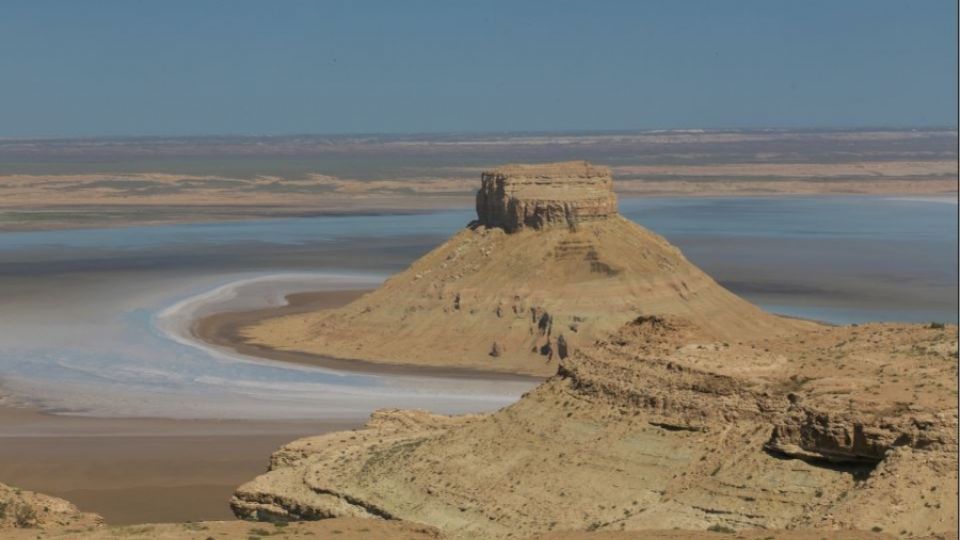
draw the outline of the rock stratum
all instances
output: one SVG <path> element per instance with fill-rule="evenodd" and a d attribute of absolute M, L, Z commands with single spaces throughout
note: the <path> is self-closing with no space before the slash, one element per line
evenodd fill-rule
<path fill-rule="evenodd" d="M 674 314 L 696 323 L 703 334 L 726 341 L 784 334 L 811 325 L 770 315 L 727 291 L 689 261 L 664 239 L 618 214 L 610 170 L 580 161 L 540 165 L 509 165 L 483 174 L 476 202 L 479 219 L 375 290 L 342 308 L 269 319 L 241 330 L 241 336 L 253 345 L 320 356 L 388 363 L 476 369 L 546 376 L 554 374 L 561 360 L 641 314 Z"/>
<path fill-rule="evenodd" d="M 899 537 L 953 536 L 957 529 L 957 326 L 872 324 L 842 327 L 791 320 L 768 314 L 722 288 L 663 239 L 617 215 L 607 170 L 578 162 L 543 166 L 510 166 L 485 174 L 477 202 L 479 220 L 370 294 L 341 309 L 270 321 L 249 333 L 263 343 L 349 358 L 478 368 L 553 375 L 513 405 L 487 415 L 447 417 L 420 411 L 379 411 L 363 429 L 297 440 L 274 453 L 267 473 L 238 488 L 231 504 L 237 516 L 257 520 L 317 520 L 343 517 L 423 522 L 454 538 L 501 539 L 543 534 L 561 539 L 578 530 L 646 538 L 679 528 L 681 538 L 712 531 L 772 531 L 762 538 L 797 532 L 797 538 L 889 534 Z"/>
<path fill-rule="evenodd" d="M 268 472 L 237 489 L 231 505 L 239 517 L 269 521 L 350 517 L 423 522 L 454 538 L 500 539 L 559 531 L 640 531 L 681 529 L 686 532 L 768 529 L 762 538 L 778 537 L 774 530 L 814 530 L 797 538 L 856 537 L 872 530 L 900 537 L 955 536 L 957 529 L 957 328 L 883 324 L 805 329 L 791 335 L 720 342 L 685 317 L 668 315 L 637 317 L 611 335 L 560 360 L 558 373 L 513 405 L 492 414 L 448 418 L 419 411 L 379 411 L 363 429 L 308 438 L 290 443 L 273 455 Z"/>
<path fill-rule="evenodd" d="M 241 521 L 207 521 L 176 523 L 152 523 L 118 526 L 107 525 L 99 515 L 81 512 L 73 505 L 61 499 L 0 484 L 0 538 L 7 540 L 133 540 L 209 540 L 213 538 L 236 538 L 259 539 L 272 537 L 288 539 L 333 538 L 344 540 L 390 539 L 395 540 L 443 540 L 451 538 L 433 527 L 401 520 L 372 520 L 359 517 L 343 517 L 314 521 L 275 521 L 268 523 Z M 683 536 L 677 531 L 652 530 L 613 533 L 565 531 L 533 536 L 529 540 L 628 540 L 633 539 L 656 540 L 690 539 L 731 540 L 735 536 L 730 532 L 703 531 L 698 534 L 687 531 Z M 778 531 L 753 530 L 737 532 L 735 539 L 740 540 L 838 540 L 842 539 L 889 540 L 892 536 L 876 532 L 864 532 L 852 535 L 845 531 L 841 534 L 821 531 Z"/>
<path fill-rule="evenodd" d="M 65 500 L 47 495 L 0 484 L 0 536 L 6 537 L 19 530 L 30 532 L 35 536 L 37 530 L 58 529 L 84 529 L 98 527 L 104 522 L 99 515 L 81 512 L 77 507 Z"/>
<path fill-rule="evenodd" d="M 602 220 L 617 214 L 617 199 L 612 189 L 612 173 L 608 168 L 594 166 L 584 162 L 571 162 L 539 165 L 508 165 L 481 175 L 481 187 L 477 194 L 476 205 L 479 224 L 489 228 L 500 228 L 510 233 L 526 228 L 541 229 L 552 226 L 569 227 L 573 228 L 582 223 Z"/>
<path fill-rule="evenodd" d="M 606 169 L 575 163 L 508 167 L 483 175 L 477 222 L 372 293 L 341 309 L 270 321 L 249 331 L 260 339 L 339 356 L 432 365 L 452 365 L 553 375 L 517 402 L 494 413 L 449 417 L 423 411 L 377 410 L 363 428 L 293 441 L 274 453 L 266 473 L 239 487 L 229 503 L 237 517 L 265 522 L 210 522 L 109 527 L 62 500 L 0 486 L 0 534 L 5 538 L 90 538 L 334 537 L 341 538 L 611 540 L 642 539 L 833 540 L 837 539 L 955 538 L 958 527 L 958 328 L 954 325 L 873 324 L 834 327 L 785 319 L 765 313 L 722 288 L 662 239 L 618 216 Z"/>

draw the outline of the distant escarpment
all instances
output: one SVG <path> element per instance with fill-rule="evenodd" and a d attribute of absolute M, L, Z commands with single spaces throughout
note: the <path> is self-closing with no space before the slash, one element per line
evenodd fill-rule
<path fill-rule="evenodd" d="M 695 322 L 704 334 L 726 341 L 786 333 L 813 325 L 770 315 L 730 293 L 683 257 L 679 250 L 662 238 L 618 215 L 610 170 L 580 161 L 540 165 L 511 165 L 483 173 L 477 199 L 477 220 L 374 291 L 342 308 L 270 319 L 240 330 L 245 339 L 258 346 L 325 356 L 387 363 L 466 368 L 547 376 L 556 372 L 559 361 L 641 314 L 676 314 Z"/>
<path fill-rule="evenodd" d="M 313 519 L 342 516 L 425 522 L 456 538 L 502 539 L 552 531 L 636 531 L 681 529 L 676 538 L 693 536 L 695 531 L 771 531 L 761 538 L 780 538 L 780 530 L 809 530 L 801 538 L 862 537 L 861 531 L 880 531 L 902 537 L 949 537 L 957 531 L 957 328 L 884 324 L 817 328 L 783 336 L 733 341 L 716 340 L 684 316 L 640 316 L 589 347 L 581 347 L 559 363 L 558 374 L 509 407 L 486 416 L 448 417 L 408 411 L 382 411 L 364 429 L 309 438 L 291 443 L 275 454 L 270 471 L 237 489 L 232 504 L 238 517 L 266 520 Z"/>

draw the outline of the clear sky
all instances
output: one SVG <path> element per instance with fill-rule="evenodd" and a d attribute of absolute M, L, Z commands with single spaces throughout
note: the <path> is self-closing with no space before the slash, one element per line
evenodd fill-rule
<path fill-rule="evenodd" d="M 4 0 L 0 5 L 0 136 L 455 132 L 767 127 L 957 126 L 957 3 L 953 0 L 561 1 L 432 1 L 162 0 L 151 1 Z"/>

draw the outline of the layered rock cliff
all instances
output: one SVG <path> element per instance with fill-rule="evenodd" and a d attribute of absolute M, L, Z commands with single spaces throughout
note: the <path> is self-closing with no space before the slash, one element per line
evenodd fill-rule
<path fill-rule="evenodd" d="M 340 309 L 270 319 L 240 332 L 255 345 L 322 356 L 391 363 L 468 368 L 548 376 L 556 372 L 559 361 L 640 314 L 678 314 L 696 322 L 701 332 L 726 341 L 790 332 L 807 324 L 770 315 L 730 293 L 685 259 L 679 251 L 662 238 L 618 215 L 609 170 L 581 162 L 556 164 L 507 166 L 484 174 L 477 198 L 478 220 L 392 278 L 375 291 Z"/>
<path fill-rule="evenodd" d="M 232 505 L 238 516 L 250 519 L 314 519 L 341 515 L 425 522 L 456 538 L 498 539 L 557 530 L 704 530 L 797 529 L 886 531 L 905 538 L 951 533 L 957 530 L 957 329 L 900 325 L 824 327 L 791 335 L 734 342 L 713 341 L 692 322 L 679 316 L 642 316 L 626 324 L 617 332 L 564 358 L 556 375 L 513 405 L 489 416 L 454 418 L 407 412 L 380 412 L 365 429 L 310 438 L 292 443 L 277 453 L 268 473 L 237 489 Z"/>
<path fill-rule="evenodd" d="M 612 190 L 612 174 L 608 168 L 594 166 L 581 161 L 538 165 L 511 165 L 482 173 L 480 190 L 477 195 L 476 206 L 479 224 L 488 227 L 497 227 L 509 232 L 515 232 L 526 227 L 538 229 L 554 226 L 575 228 L 581 223 L 605 219 L 617 214 L 617 199 Z"/>
<path fill-rule="evenodd" d="M 275 454 L 269 472 L 238 488 L 231 506 L 240 518 L 272 520 L 319 519 L 342 516 L 424 522 L 456 538 L 501 539 L 562 530 L 705 530 L 796 529 L 889 531 L 900 536 L 921 536 L 957 530 L 957 327 L 874 324 L 841 328 L 790 320 L 768 314 L 722 288 L 665 240 L 616 214 L 607 171 L 584 164 L 508 167 L 484 175 L 478 201 L 478 221 L 377 289 L 342 309 L 270 321 L 247 331 L 250 338 L 265 345 L 366 360 L 489 369 L 554 375 L 515 404 L 490 415 L 452 418 L 420 412 L 384 411 L 364 429 L 295 441 Z"/>

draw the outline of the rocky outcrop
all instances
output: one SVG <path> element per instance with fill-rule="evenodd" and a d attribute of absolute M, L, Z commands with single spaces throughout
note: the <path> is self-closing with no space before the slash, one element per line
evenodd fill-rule
<path fill-rule="evenodd" d="M 271 457 L 270 468 L 272 472 L 238 488 L 230 503 L 234 513 L 240 518 L 273 521 L 289 521 L 349 517 L 362 517 L 380 519 L 398 519 L 397 515 L 376 503 L 333 488 L 318 488 L 300 474 L 301 468 L 312 463 L 341 460 L 344 455 L 342 450 L 349 447 L 351 455 L 361 452 L 377 452 L 379 448 L 392 453 L 415 447 L 423 439 L 451 428 L 470 424 L 481 417 L 474 415 L 453 417 L 433 414 L 423 411 L 394 410 L 377 410 L 363 429 L 348 434 L 338 433 L 295 441 L 281 448 Z"/>
<path fill-rule="evenodd" d="M 478 223 L 489 228 L 497 227 L 511 233 L 524 228 L 542 229 L 553 226 L 577 227 L 581 223 L 605 219 L 617 213 L 617 200 L 612 188 L 612 175 L 609 168 L 594 166 L 582 161 L 532 165 L 510 165 L 482 173 L 481 186 L 476 199 Z"/>
<path fill-rule="evenodd" d="M 766 446 L 770 450 L 799 458 L 824 460 L 838 463 L 851 462 L 880 463 L 892 450 L 902 447 L 939 451 L 957 451 L 957 442 L 953 432 L 955 418 L 942 414 L 933 415 L 915 412 L 906 407 L 898 411 L 889 411 L 883 416 L 872 410 L 836 411 L 818 409 L 815 405 L 806 405 L 799 401 L 799 395 L 790 394 L 791 407 L 780 417 Z"/>
<path fill-rule="evenodd" d="M 641 314 L 677 314 L 697 324 L 700 332 L 717 339 L 733 341 L 791 332 L 810 324 L 769 315 L 729 292 L 693 265 L 669 242 L 617 214 L 608 169 L 579 162 L 531 166 L 507 166 L 485 175 L 477 200 L 479 220 L 384 283 L 380 288 L 342 308 L 268 319 L 240 331 L 251 344 L 327 357 L 447 368 L 455 367 L 546 376 L 556 373 L 558 362 Z"/>
<path fill-rule="evenodd" d="M 13 534 L 11 530 L 19 529 L 30 530 L 41 530 L 71 528 L 85 529 L 91 527 L 99 527 L 103 522 L 102 518 L 95 514 L 80 512 L 77 507 L 65 500 L 0 484 L 0 537 L 6 537 Z"/>
<path fill-rule="evenodd" d="M 857 327 L 823 327 L 791 335 L 736 342 L 715 341 L 685 317 L 652 315 L 635 318 L 613 334 L 559 362 L 558 374 L 511 406 L 493 414 L 460 420 L 446 417 L 417 424 L 384 420 L 403 413 L 388 410 L 364 430 L 305 439 L 294 444 L 297 456 L 237 490 L 234 506 L 243 517 L 326 515 L 349 511 L 375 518 L 421 521 L 457 538 L 499 539 L 557 530 L 722 530 L 823 528 L 891 531 L 909 538 L 957 530 L 957 493 L 956 326 L 937 329 L 906 325 L 864 325 Z"/>
<path fill-rule="evenodd" d="M 7 540 L 119 540 L 209 540 L 213 538 L 269 538 L 300 539 L 335 538 L 339 540 L 363 540 L 383 538 L 393 540 L 441 540 L 454 538 L 441 534 L 435 527 L 394 519 L 372 519 L 343 517 L 311 521 L 276 521 L 261 523 L 237 520 L 225 521 L 204 521 L 180 523 L 152 523 L 118 526 L 105 526 L 95 515 L 77 513 L 75 508 L 64 500 L 9 488 L 16 495 L 11 498 L 7 488 L 0 488 L 0 500 L 14 517 L 21 515 L 20 522 L 11 521 L 5 516 L 0 523 L 0 538 Z M 822 530 L 790 531 L 773 531 L 765 530 L 739 531 L 734 534 L 714 531 L 688 531 L 681 538 L 711 540 L 769 540 L 773 538 L 780 540 L 883 540 L 894 537 L 874 532 L 846 531 L 832 534 Z M 548 537 L 560 540 L 605 540 L 642 538 L 646 540 L 678 540 L 677 531 L 662 531 L 635 532 L 629 536 L 612 536 L 608 533 L 573 531 L 552 534 Z M 35 508 L 38 515 L 27 518 L 23 508 Z"/>
<path fill-rule="evenodd" d="M 582 164 L 507 168 L 484 176 L 478 207 L 478 221 L 369 294 L 341 309 L 271 320 L 244 331 L 256 344 L 346 358 L 447 367 L 456 366 L 553 376 L 513 405 L 486 416 L 455 418 L 397 411 L 379 412 L 364 429 L 300 440 L 276 453 L 269 472 L 240 487 L 231 504 L 238 517 L 266 520 L 318 519 L 343 516 L 424 522 L 456 538 L 500 539 L 561 530 L 730 530 L 816 527 L 895 531 L 901 536 L 921 536 L 957 530 L 957 328 L 877 324 L 837 327 L 774 317 L 732 294 L 690 263 L 665 240 L 616 214 L 605 171 Z"/>
<path fill-rule="evenodd" d="M 262 523 L 253 523 L 235 520 L 176 523 L 155 523 L 120 526 L 84 526 L 80 524 L 27 529 L 0 529 L 0 538 L 8 540 L 161 540 L 260 539 L 273 538 L 309 540 L 336 538 L 338 540 L 362 540 L 379 539 L 402 540 L 440 540 L 444 538 L 437 530 L 420 524 L 390 520 L 371 520 L 355 518 L 338 518 L 319 521 Z"/>

